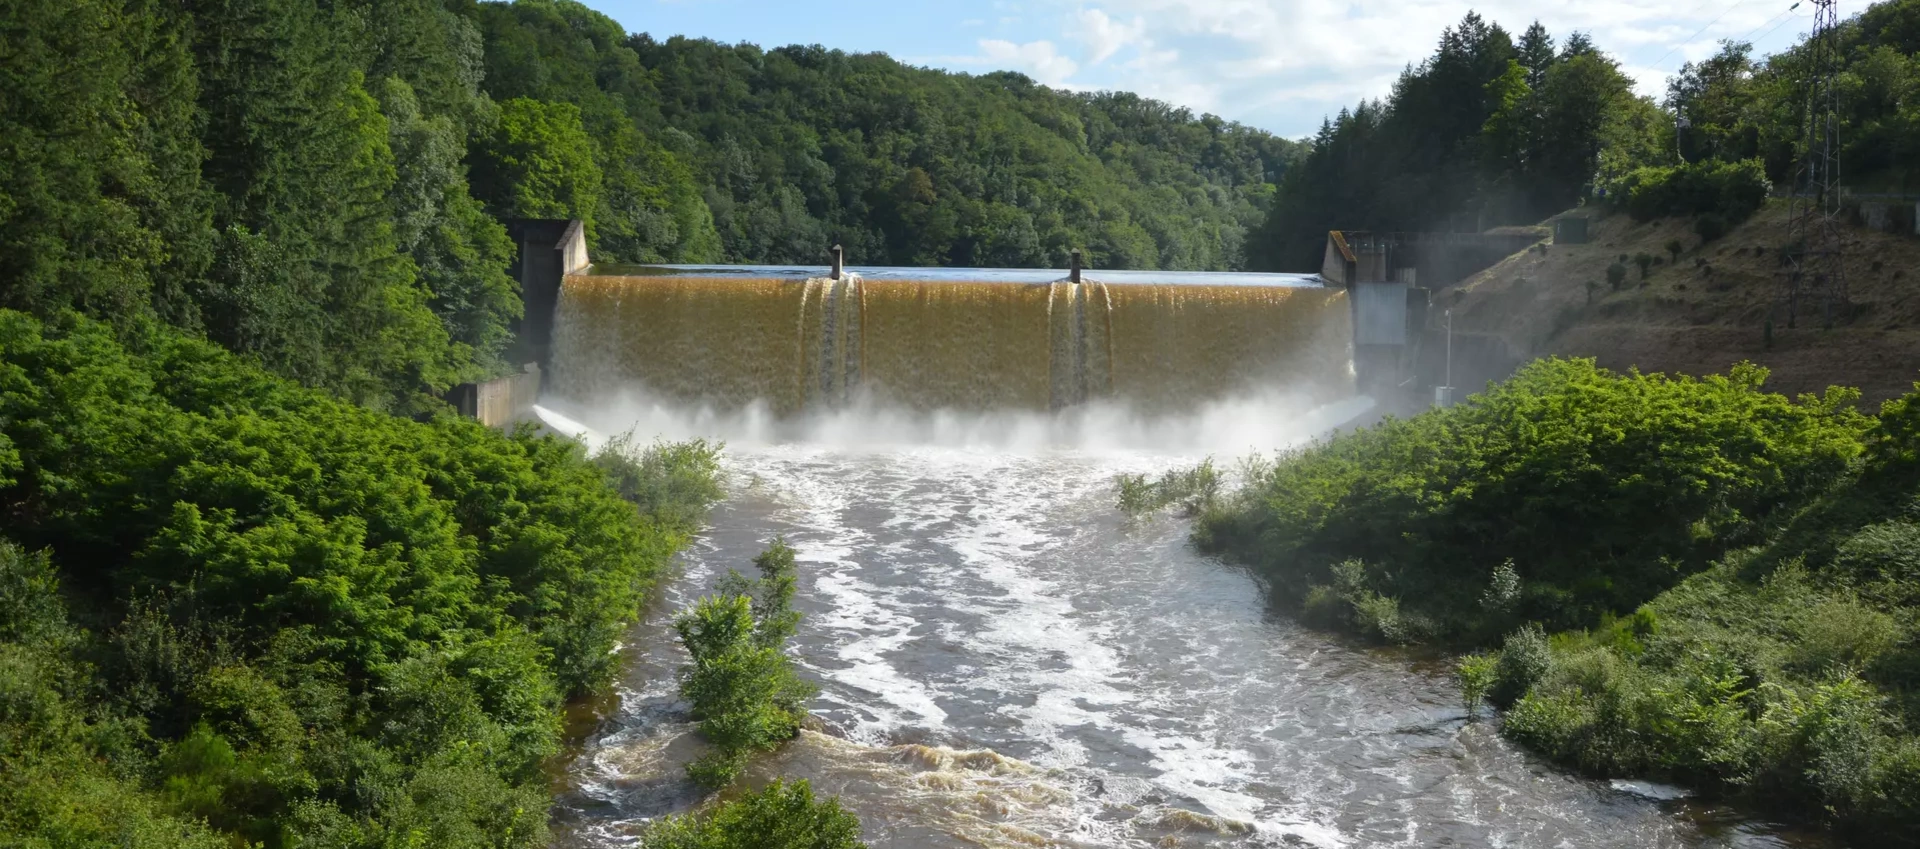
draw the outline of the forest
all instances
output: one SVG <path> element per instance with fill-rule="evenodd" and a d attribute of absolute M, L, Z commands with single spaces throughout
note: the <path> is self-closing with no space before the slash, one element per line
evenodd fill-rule
<path fill-rule="evenodd" d="M 1773 56 L 1756 57 L 1749 42 L 1726 39 L 1709 59 L 1684 64 L 1659 98 L 1636 95 L 1617 61 L 1578 30 L 1557 39 L 1536 21 L 1516 38 L 1501 25 L 1471 14 L 1444 33 L 1433 55 L 1406 70 L 1386 97 L 1362 102 L 1326 120 L 1299 162 L 1281 175 L 1268 217 L 1248 238 L 1248 267 L 1275 270 L 1317 268 L 1327 229 L 1474 232 L 1501 225 L 1530 224 L 1586 201 L 1627 204 L 1635 189 L 1680 168 L 1747 167 L 1765 180 L 1743 179 L 1724 188 L 1731 195 L 1789 191 L 1795 182 L 1795 163 L 1805 144 L 1806 69 L 1812 53 L 1804 42 Z M 1840 171 L 1847 186 L 1859 193 L 1911 191 L 1920 186 L 1920 97 L 1920 2 L 1889 0 L 1844 21 L 1837 36 Z M 1636 216 L 1714 212 L 1736 222 L 1759 205 L 1728 204 L 1711 197 L 1666 209 L 1634 208 Z"/>

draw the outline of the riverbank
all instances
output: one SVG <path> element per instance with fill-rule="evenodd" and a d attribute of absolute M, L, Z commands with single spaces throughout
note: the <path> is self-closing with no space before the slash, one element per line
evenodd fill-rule
<path fill-rule="evenodd" d="M 115 328 L 69 315 L 45 322 L 0 311 L 0 618 L 0 843 L 90 846 L 371 845 L 399 839 L 443 847 L 538 847 L 547 844 L 551 793 L 541 766 L 560 751 L 563 704 L 603 689 L 618 672 L 616 640 L 714 497 L 715 453 L 704 443 L 586 454 L 572 440 L 498 432 L 446 414 L 424 423 L 369 410 L 273 376 L 239 357 L 167 328 Z"/>
<path fill-rule="evenodd" d="M 1795 402 L 1765 392 L 1761 369 L 1701 380 L 1610 374 L 1581 361 L 1542 361 L 1461 406 L 1384 422 L 1251 467 L 1245 486 L 1204 510 L 1193 531 L 1199 546 L 1249 565 L 1302 619 L 1382 641 L 1498 647 L 1492 696 L 1505 707 L 1504 734 L 1558 762 L 1591 775 L 1667 780 L 1807 818 L 1876 845 L 1915 845 L 1920 837 L 1920 740 L 1913 736 L 1920 668 L 1912 627 L 1920 598 L 1919 395 L 1890 403 L 1874 417 L 1854 410 L 1855 392 L 1837 391 Z"/>

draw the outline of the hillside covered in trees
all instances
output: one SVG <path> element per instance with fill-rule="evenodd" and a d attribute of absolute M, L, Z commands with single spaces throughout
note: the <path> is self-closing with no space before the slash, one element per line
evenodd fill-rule
<path fill-rule="evenodd" d="M 1746 167 L 1782 191 L 1794 184 L 1794 165 L 1804 145 L 1805 74 L 1810 52 L 1806 44 L 1760 59 L 1747 41 L 1727 40 L 1713 57 L 1683 66 L 1659 99 L 1636 95 L 1617 62 L 1579 31 L 1557 38 L 1536 22 L 1519 35 L 1472 13 L 1443 34 L 1434 55 L 1406 70 L 1388 97 L 1361 103 L 1324 122 L 1301 162 L 1282 176 L 1269 218 L 1248 238 L 1250 267 L 1279 269 L 1315 267 L 1326 229 L 1473 231 L 1506 224 L 1531 223 L 1597 196 L 1624 203 L 1655 174 L 1642 169 Z M 1839 35 L 1841 172 L 1845 186 L 1864 192 L 1909 191 L 1920 185 L 1920 97 L 1920 2 L 1891 0 L 1843 22 Z M 1635 216 L 1716 212 L 1719 199 L 1694 200 L 1656 191 L 1645 194 L 1662 208 L 1635 208 Z M 1733 218 L 1752 212 L 1753 205 L 1734 204 Z M 1688 127 L 1676 138 L 1676 122 L 1684 116 Z"/>
<path fill-rule="evenodd" d="M 1240 268 L 1247 228 L 1258 222 L 1296 145 L 1259 131 L 1129 95 L 1052 92 L 1016 74 L 954 75 L 810 46 L 772 49 L 626 34 L 612 20 L 570 0 L 483 3 L 431 0 L 23 0 L 0 13 L 9 48 L 0 58 L 0 275 L 0 305 L 44 314 L 71 307 L 118 322 L 154 318 L 205 335 L 288 376 L 388 410 L 420 410 L 448 384 L 503 369 L 518 305 L 503 217 L 582 217 L 594 256 L 604 261 L 819 262 L 837 241 L 857 263 L 1059 266 L 1079 247 L 1100 267 Z"/>

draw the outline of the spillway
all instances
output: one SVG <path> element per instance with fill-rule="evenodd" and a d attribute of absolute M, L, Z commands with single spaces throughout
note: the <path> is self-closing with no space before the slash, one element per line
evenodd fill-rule
<path fill-rule="evenodd" d="M 597 268 L 564 278 L 554 321 L 551 393 L 587 405 L 637 391 L 666 401 L 736 408 L 760 402 L 782 415 L 863 400 L 915 410 L 1055 410 L 1106 398 L 1146 413 L 1177 411 L 1251 390 L 1283 386 L 1307 399 L 1330 400 L 1352 394 L 1346 293 L 1307 275 L 1105 272 L 1071 283 L 1064 272 L 985 269 L 861 269 L 832 280 L 813 268 L 649 266 Z"/>

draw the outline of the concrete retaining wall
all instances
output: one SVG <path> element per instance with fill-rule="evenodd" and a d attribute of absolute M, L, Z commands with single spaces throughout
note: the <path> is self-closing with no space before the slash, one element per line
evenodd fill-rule
<path fill-rule="evenodd" d="M 554 219 L 510 219 L 505 223 L 517 247 L 516 260 L 508 271 L 520 284 L 525 316 L 516 324 L 516 359 L 547 367 L 551 344 L 551 333 L 561 286 L 565 276 L 585 269 L 590 265 L 582 221 Z"/>
<path fill-rule="evenodd" d="M 462 415 L 474 418 L 489 426 L 503 428 L 533 417 L 533 408 L 539 397 L 541 382 L 541 369 L 535 364 L 528 364 L 521 374 L 506 376 L 483 382 L 459 385 L 449 392 L 448 399 Z"/>

